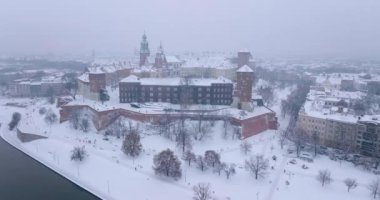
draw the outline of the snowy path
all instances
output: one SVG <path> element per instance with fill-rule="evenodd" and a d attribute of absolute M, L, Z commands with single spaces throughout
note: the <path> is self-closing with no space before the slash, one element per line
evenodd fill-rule
<path fill-rule="evenodd" d="M 283 156 L 280 165 L 280 166 L 277 171 L 275 177 L 274 182 L 273 180 L 272 185 L 266 198 L 264 199 L 267 200 L 271 200 L 275 192 L 275 191 L 278 187 L 279 181 L 280 183 L 281 178 L 284 173 L 284 169 L 287 162 L 287 158 Z"/>

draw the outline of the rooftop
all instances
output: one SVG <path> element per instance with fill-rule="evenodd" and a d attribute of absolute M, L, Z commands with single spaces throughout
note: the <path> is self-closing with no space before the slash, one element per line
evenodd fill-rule
<path fill-rule="evenodd" d="M 173 78 L 139 78 L 135 75 L 131 75 L 126 78 L 125 78 L 120 82 L 127 83 L 134 83 L 138 82 L 142 85 L 160 85 L 173 86 L 177 86 L 182 85 L 186 83 L 186 79 L 177 77 Z M 190 85 L 203 86 L 211 86 L 211 84 L 232 84 L 232 81 L 224 77 L 220 77 L 215 79 L 211 78 L 192 78 L 187 80 L 189 80 L 188 84 Z"/>
<path fill-rule="evenodd" d="M 253 71 L 249 66 L 245 65 L 241 67 L 236 71 L 239 72 L 253 72 Z"/>

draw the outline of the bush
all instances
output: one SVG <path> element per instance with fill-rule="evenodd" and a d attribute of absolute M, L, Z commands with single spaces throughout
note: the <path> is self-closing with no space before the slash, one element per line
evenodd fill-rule
<path fill-rule="evenodd" d="M 84 160 L 85 157 L 87 157 L 87 153 L 84 148 L 85 147 L 74 147 L 73 151 L 72 149 L 71 160 L 80 161 Z"/>
<path fill-rule="evenodd" d="M 42 115 L 44 115 L 47 111 L 48 110 L 44 107 L 41 107 L 39 110 L 39 114 Z"/>
<path fill-rule="evenodd" d="M 18 125 L 20 120 L 21 120 L 21 114 L 17 112 L 14 112 L 12 116 L 12 120 L 11 121 L 8 125 L 9 126 L 9 130 L 11 130 L 11 131 Z"/>

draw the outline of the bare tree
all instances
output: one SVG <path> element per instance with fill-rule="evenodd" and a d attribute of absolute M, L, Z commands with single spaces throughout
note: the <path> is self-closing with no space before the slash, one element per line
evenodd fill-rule
<path fill-rule="evenodd" d="M 183 127 L 182 126 L 179 130 L 179 131 L 176 136 L 176 139 L 177 147 L 179 147 L 182 151 L 184 153 L 186 149 L 187 150 L 191 149 L 192 145 L 191 143 L 192 143 L 190 135 L 188 131 Z"/>
<path fill-rule="evenodd" d="M 231 124 L 230 115 L 232 115 L 228 112 L 227 111 L 223 112 L 223 118 L 222 116 L 223 126 L 223 138 L 226 139 L 228 138 L 228 135 L 231 130 Z"/>
<path fill-rule="evenodd" d="M 168 114 L 170 113 L 165 112 L 165 113 L 158 121 L 158 127 L 157 132 L 158 130 L 159 135 L 162 135 L 167 138 L 171 139 L 172 135 L 171 128 L 173 124 L 173 118 Z"/>
<path fill-rule="evenodd" d="M 81 119 L 80 122 L 80 129 L 84 132 L 88 132 L 90 128 L 90 123 L 87 117 L 85 117 Z"/>
<path fill-rule="evenodd" d="M 263 155 L 257 155 L 253 156 L 248 160 L 245 161 L 245 165 L 247 170 L 253 174 L 256 180 L 260 177 L 264 177 L 268 168 L 269 164 L 269 160 L 268 159 L 264 159 Z"/>
<path fill-rule="evenodd" d="M 182 158 L 184 160 L 188 163 L 189 167 L 191 164 L 191 162 L 195 162 L 196 160 L 196 155 L 190 151 L 188 150 L 184 152 Z"/>
<path fill-rule="evenodd" d="M 232 139 L 239 139 L 241 136 L 241 128 L 237 126 L 233 126 L 232 137 Z"/>
<path fill-rule="evenodd" d="M 280 130 L 279 133 L 279 141 L 281 148 L 282 150 L 284 146 L 287 138 L 287 132 L 283 130 Z"/>
<path fill-rule="evenodd" d="M 230 165 L 226 165 L 225 169 L 224 167 L 224 172 L 226 176 L 227 179 L 231 178 L 229 177 L 235 174 L 236 172 L 235 168 L 235 164 L 228 164 Z"/>
<path fill-rule="evenodd" d="M 82 147 L 74 147 L 74 149 L 70 152 L 72 152 L 71 156 L 71 160 L 80 161 L 84 160 L 84 158 L 88 155 L 84 147 L 84 146 Z"/>
<path fill-rule="evenodd" d="M 117 120 L 112 123 L 108 128 L 107 126 L 107 130 L 109 134 L 114 135 L 118 138 L 119 138 L 126 135 L 127 131 L 127 127 L 124 120 L 122 118 L 118 118 Z"/>
<path fill-rule="evenodd" d="M 72 112 L 70 118 L 70 123 L 72 127 L 76 130 L 80 128 L 80 123 L 82 116 L 82 114 L 80 110 L 76 110 Z"/>
<path fill-rule="evenodd" d="M 344 181 L 344 182 L 347 187 L 348 192 L 352 189 L 356 188 L 358 185 L 357 181 L 355 179 L 351 178 L 346 178 Z"/>
<path fill-rule="evenodd" d="M 258 91 L 258 94 L 261 95 L 263 100 L 266 105 L 266 106 L 270 107 L 273 106 L 274 101 L 275 99 L 274 95 L 274 91 L 272 87 L 270 86 L 266 86 L 264 87 L 260 87 Z"/>
<path fill-rule="evenodd" d="M 325 169 L 326 170 L 319 170 L 317 177 L 317 179 L 322 185 L 322 187 L 326 185 L 327 184 L 331 183 L 332 179 L 331 176 L 331 172 L 329 170 Z"/>
<path fill-rule="evenodd" d="M 207 165 L 205 161 L 205 158 L 203 156 L 199 155 L 197 158 L 196 162 L 197 166 L 197 168 L 198 168 L 202 171 L 204 171 L 208 169 Z"/>
<path fill-rule="evenodd" d="M 208 200 L 212 198 L 211 195 L 211 188 L 209 183 L 199 183 L 193 187 L 194 195 L 193 199 L 196 200 Z"/>
<path fill-rule="evenodd" d="M 307 138 L 306 132 L 302 129 L 299 128 L 295 129 L 291 135 L 291 139 L 293 142 L 296 148 L 297 156 L 299 156 L 301 151 L 301 147 L 306 144 Z"/>
<path fill-rule="evenodd" d="M 153 163 L 154 161 L 154 166 L 153 168 L 156 174 L 164 175 L 176 179 L 180 178 L 182 174 L 181 167 L 181 163 L 179 160 L 170 149 L 167 149 L 154 156 Z"/>
<path fill-rule="evenodd" d="M 69 91 L 73 98 L 74 100 L 76 97 L 76 95 L 78 91 L 79 87 L 77 79 L 77 74 L 75 73 L 66 73 L 62 78 L 63 84 L 64 82 L 64 87 Z"/>
<path fill-rule="evenodd" d="M 205 123 L 201 123 L 203 124 L 201 125 L 199 133 L 197 138 L 198 138 L 199 141 L 201 141 L 206 138 L 209 137 L 210 137 L 211 131 L 211 124 L 208 122 L 203 122 Z"/>
<path fill-rule="evenodd" d="M 224 171 L 227 166 L 227 164 L 223 162 L 221 163 L 216 164 L 213 171 L 216 173 L 218 173 L 219 177 L 221 173 L 223 171 Z"/>
<path fill-rule="evenodd" d="M 318 149 L 319 145 L 319 141 L 320 141 L 319 135 L 315 132 L 312 134 L 311 141 L 311 142 L 313 146 L 314 152 L 314 156 L 318 155 L 317 154 Z"/>
<path fill-rule="evenodd" d="M 240 145 L 241 151 L 246 155 L 251 152 L 252 148 L 252 144 L 246 141 L 243 141 Z"/>
<path fill-rule="evenodd" d="M 215 165 L 220 163 L 221 162 L 220 159 L 220 154 L 219 154 L 213 150 L 207 150 L 205 153 L 204 158 L 206 162 L 207 165 L 211 167 L 215 167 Z"/>
<path fill-rule="evenodd" d="M 371 197 L 372 195 L 375 200 L 378 195 L 380 191 L 380 179 L 378 179 L 373 181 L 372 181 L 368 187 L 369 191 L 370 189 L 371 195 Z"/>
<path fill-rule="evenodd" d="M 140 134 L 139 136 L 138 132 L 132 132 L 128 134 L 127 134 L 123 141 L 122 150 L 125 154 L 130 156 L 132 157 L 136 157 L 141 153 L 142 149 L 142 145 L 140 141 Z"/>

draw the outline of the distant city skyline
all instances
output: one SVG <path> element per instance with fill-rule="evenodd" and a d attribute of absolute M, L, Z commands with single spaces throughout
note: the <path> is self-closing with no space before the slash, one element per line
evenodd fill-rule
<path fill-rule="evenodd" d="M 162 0 L 125 1 L 117 0 L 110 1 L 92 0 L 75 1 L 71 0 L 56 2 L 45 0 L 28 1 L 24 0 L 2 2 L 0 9 L 0 55 L 16 56 L 31 55 L 91 55 L 92 50 L 107 54 L 121 54 L 132 55 L 139 47 L 143 32 L 147 35 L 152 55 L 157 51 L 157 47 L 162 43 L 166 52 L 171 53 L 212 51 L 229 52 L 235 52 L 241 49 L 247 49 L 253 52 L 254 56 L 283 57 L 295 57 L 299 56 L 314 57 L 325 56 L 329 57 L 370 58 L 380 59 L 380 22 L 380 1 L 372 0 L 339 0 L 331 1 L 327 0 L 313 1 L 296 0 L 276 1 L 241 0 L 233 1 L 228 0 L 188 1 Z"/>

